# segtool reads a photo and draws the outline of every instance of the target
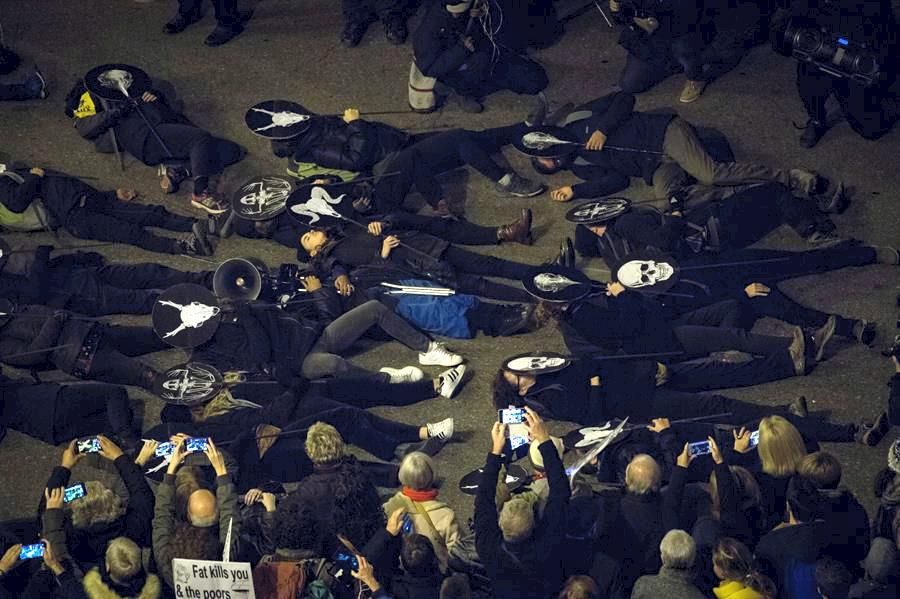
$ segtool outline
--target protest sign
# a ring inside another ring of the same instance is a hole
[[[256,599],[253,584],[251,567],[249,563],[177,559],[173,560],[173,572],[175,587],[175,596],[179,599]]]

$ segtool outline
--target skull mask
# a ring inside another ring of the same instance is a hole
[[[529,371],[542,370],[550,368],[555,368],[565,363],[564,358],[540,356],[527,356],[511,360],[508,365],[508,368],[515,371]]]
[[[111,69],[113,70],[105,71],[98,76],[98,80],[104,87],[119,90],[120,86],[126,90],[130,88],[133,82],[133,78],[131,73],[127,71],[119,69]]]
[[[632,260],[622,265],[617,272],[617,279],[624,286],[628,288],[639,288],[651,286],[669,279],[674,273],[674,268],[668,263],[649,260]]]
[[[534,277],[534,284],[540,291],[554,293],[574,285],[579,285],[579,282],[570,279],[562,275],[551,273],[540,273]]]

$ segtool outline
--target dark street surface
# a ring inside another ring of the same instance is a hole
[[[181,213],[191,213],[188,191],[163,197],[153,170],[128,157],[123,173],[112,155],[100,155],[75,132],[62,109],[66,92],[90,67],[109,62],[129,62],[174,85],[192,121],[247,147],[250,156],[226,172],[220,187],[227,191],[255,175],[284,173],[284,162],[272,155],[267,143],[244,127],[243,114],[253,103],[272,98],[293,99],[318,112],[340,112],[349,105],[363,111],[406,110],[411,45],[391,46],[375,23],[358,49],[340,46],[340,2],[321,0],[262,0],[255,4],[255,15],[242,36],[220,49],[205,48],[203,40],[213,26],[212,15],[178,36],[164,36],[160,28],[173,14],[175,2],[0,0],[0,13],[7,42],[27,60],[37,62],[50,81],[49,100],[0,104],[0,151],[10,158],[79,175],[99,177],[98,188],[133,187],[148,201],[163,203]],[[684,76],[675,76],[638,98],[638,109],[670,107],[693,123],[717,127],[729,137],[738,159],[786,167],[806,167],[841,180],[856,191],[850,209],[835,219],[841,234],[880,244],[900,243],[899,169],[900,131],[874,143],[861,139],[842,121],[812,151],[800,148],[792,122],[806,122],[794,85],[795,63],[764,46],[756,48],[735,70],[709,86],[700,101],[688,106],[676,103]],[[873,418],[885,407],[892,364],[878,352],[895,333],[898,267],[877,265],[791,281],[782,287],[802,302],[830,312],[877,321],[880,334],[873,349],[836,338],[825,361],[807,376],[724,393],[762,404],[780,404],[805,394],[813,412],[828,414],[835,422]],[[402,409],[377,410],[415,425],[454,415],[458,436],[436,460],[444,483],[441,493],[464,523],[472,502],[456,490],[460,476],[481,464],[489,445],[489,429],[497,414],[490,404],[490,381],[503,358],[527,350],[563,350],[562,340],[552,329],[511,338],[450,341],[448,345],[466,357],[473,376],[456,400],[435,399]],[[615,81],[625,56],[600,14],[594,8],[568,24],[565,37],[554,47],[535,53],[550,73],[549,98],[557,105],[565,101],[581,102],[602,95]],[[536,241],[533,247],[514,245],[477,249],[537,264],[552,257],[571,228],[562,217],[569,206],[552,203],[546,194],[529,200],[502,197],[476,172],[450,176],[450,196],[465,201],[467,217],[475,223],[498,224],[513,220],[524,206],[534,208]],[[0,446],[0,520],[33,514],[46,479],[62,451],[11,430]],[[453,105],[430,115],[407,113],[383,117],[386,123],[419,131],[435,126],[481,128],[522,120],[530,108],[530,99],[503,92],[488,98],[484,114],[466,116]],[[844,481],[872,511],[875,504],[870,481],[883,464],[896,429],[875,450],[854,443],[828,446],[844,463]],[[293,253],[282,246],[232,237],[220,243],[214,260],[254,255],[273,266],[293,259]],[[396,343],[366,346],[356,359],[366,367],[415,365],[416,353]],[[200,270],[208,266],[198,261],[121,247],[102,253],[121,262],[158,261],[182,269]],[[136,389],[129,390],[137,405],[142,405],[145,428],[157,422],[162,402]],[[12,244],[83,243],[62,232],[59,242],[44,234],[3,236]],[[784,227],[765,240],[766,247],[802,249],[804,243]],[[184,360],[184,352],[173,350],[152,356],[155,366],[169,366]],[[509,148],[506,155],[522,174],[534,175],[525,159]],[[624,195],[637,199],[650,198],[649,189],[637,181]],[[90,465],[79,464],[74,480],[94,475]],[[569,174],[547,179],[551,187],[574,181]],[[569,430],[567,423],[553,423],[555,433]],[[65,376],[55,372],[47,378],[61,381]],[[784,327],[768,320],[761,327]],[[127,320],[150,323],[148,317]]]

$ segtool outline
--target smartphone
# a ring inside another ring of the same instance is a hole
[[[525,422],[525,417],[526,411],[522,408],[509,408],[498,410],[498,422],[505,424],[520,424]]]
[[[99,453],[101,449],[99,438],[95,437],[89,437],[91,438],[79,439],[76,442],[76,449],[79,454]]]
[[[158,444],[155,450],[155,457],[165,457],[169,456],[173,453],[175,448],[175,444],[171,442],[164,442]]]
[[[45,549],[43,543],[36,543],[34,544],[22,546],[19,555],[19,560],[24,560],[43,557]]]
[[[403,518],[403,522],[401,530],[404,535],[409,535],[415,533],[415,527],[412,519],[409,514],[404,514]]]
[[[357,572],[359,569],[359,563],[356,556],[344,550],[336,550],[333,560],[334,563],[343,567],[348,567],[353,572]]]
[[[86,494],[86,487],[82,482],[64,489],[64,494],[63,499],[66,504],[76,499],[83,498]]]
[[[689,455],[693,457],[709,454],[711,453],[711,447],[709,441],[700,441],[698,442],[690,443],[688,447]]]
[[[758,429],[750,433],[749,442],[749,448],[754,448],[758,446],[759,442],[759,436],[760,432]]]
[[[188,453],[197,452],[202,452],[206,450],[208,446],[208,440],[205,438],[188,438],[185,443],[185,448]]]
[[[514,435],[509,438],[510,442],[511,450],[514,451],[523,446],[529,443],[528,437]]]

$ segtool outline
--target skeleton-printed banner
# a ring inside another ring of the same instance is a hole
[[[301,134],[309,128],[311,119],[316,115],[297,103],[285,100],[268,100],[252,106],[245,115],[245,124],[255,134],[270,139],[289,139]]]
[[[678,282],[678,267],[674,259],[658,252],[645,250],[638,252],[634,252],[625,257],[614,271],[614,279],[627,288],[645,292],[651,292],[660,293],[668,290]]]
[[[283,212],[287,201],[293,190],[293,183],[285,178],[274,176],[264,176],[254,178],[244,183],[232,196],[232,207],[236,215],[247,220],[256,221],[262,221],[272,219]]]
[[[566,212],[566,219],[574,224],[595,225],[611,220],[629,210],[630,206],[630,202],[627,198],[610,197],[602,199],[580,203]]]
[[[214,294],[200,285],[186,283],[170,287],[158,298],[152,312],[153,329],[163,341],[176,347],[189,348],[196,347],[206,342],[216,333],[221,317],[221,309]]]
[[[84,82],[87,89],[94,95],[109,101],[123,101],[129,98],[137,99],[151,89],[152,81],[145,71],[132,65],[117,63],[96,66],[85,75]]]
[[[333,186],[308,185],[302,186],[292,193],[287,203],[288,213],[301,224],[312,227],[317,226],[321,227],[333,225],[338,221],[345,220],[345,216],[339,211],[346,194],[341,192],[338,196],[336,190],[342,190],[344,185],[338,184]],[[348,205],[345,209],[353,210],[348,201]]]
[[[548,264],[536,268],[522,280],[525,289],[534,296],[545,301],[558,302],[569,302],[578,300],[592,292],[593,282],[577,269]]]
[[[508,358],[504,363],[503,369],[520,374],[528,374],[532,375],[547,374],[559,371],[571,364],[571,358],[554,352],[528,352]]]
[[[174,367],[159,375],[154,385],[155,391],[159,397],[168,403],[187,405],[195,405],[203,403],[211,399],[223,389],[224,383],[221,373],[215,368],[207,364],[196,362],[189,362]]]

